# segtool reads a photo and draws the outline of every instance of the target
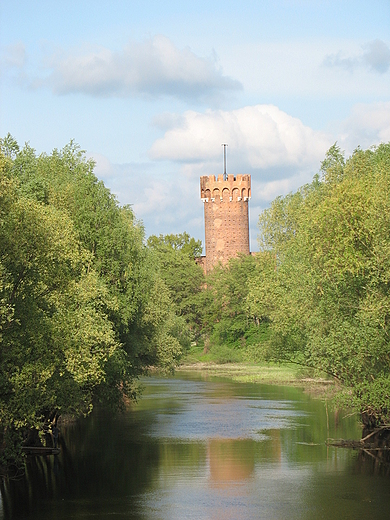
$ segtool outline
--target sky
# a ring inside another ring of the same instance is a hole
[[[278,196],[286,194],[311,180],[318,171],[327,149],[336,141],[347,157],[359,146],[364,148],[390,141],[390,0],[275,0],[271,1],[167,0],[50,0],[5,2],[0,3],[0,136],[11,133],[21,146],[27,142],[39,153],[60,149],[73,138],[96,164],[95,173],[117,197],[120,204],[131,204],[138,220],[143,222],[146,235],[187,232],[204,242],[203,204],[200,199],[199,176],[223,173],[223,143],[227,143],[227,173],[252,175],[252,197],[250,201],[250,238],[252,251],[257,251],[258,215]]]

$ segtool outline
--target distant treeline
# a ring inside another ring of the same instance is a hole
[[[226,267],[217,266],[207,278],[202,290],[189,290],[185,308],[181,310],[198,339],[217,361],[268,360],[297,363],[315,375],[325,374],[339,382],[342,390],[338,397],[340,402],[352,407],[360,414],[363,424],[372,427],[390,422],[390,144],[383,144],[365,151],[358,148],[347,161],[336,144],[329,149],[313,182],[284,197],[278,197],[259,217],[259,254],[232,259]],[[165,279],[168,286],[179,273],[171,263],[170,271],[164,263]],[[176,279],[173,294],[183,285]]]

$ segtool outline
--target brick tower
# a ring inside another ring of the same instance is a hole
[[[240,252],[250,254],[249,243],[249,232],[248,201],[251,195],[251,175],[227,175],[227,180],[221,173],[216,180],[214,175],[200,177],[201,198],[204,203],[205,229],[205,247],[206,253],[205,270],[207,274],[219,262],[226,264],[230,258],[235,257]]]

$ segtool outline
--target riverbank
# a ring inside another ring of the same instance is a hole
[[[196,372],[204,374],[205,377],[223,377],[237,382],[248,383],[273,384],[283,386],[293,386],[300,387],[312,395],[321,398],[330,398],[337,392],[338,388],[335,381],[322,377],[310,377],[297,365],[289,364],[259,363],[255,364],[246,362],[230,363],[219,364],[214,362],[208,361],[206,362],[199,361],[195,362],[184,362],[176,368],[176,372]]]

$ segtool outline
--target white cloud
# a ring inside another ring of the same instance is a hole
[[[91,154],[97,162],[95,172],[116,195],[122,204],[132,204],[136,217],[144,221],[146,234],[177,233],[185,230],[197,238],[203,238],[203,211],[199,190],[199,179],[201,175],[222,173],[223,169],[221,142],[228,142],[228,173],[248,173],[252,175],[252,198],[250,203],[252,247],[256,248],[256,229],[259,212],[278,196],[286,194],[311,181],[325,155],[326,151],[335,140],[349,155],[359,144],[363,148],[390,140],[390,102],[356,105],[347,119],[341,122],[334,123],[328,134],[315,131],[274,106],[264,105],[249,106],[229,112],[208,110],[203,114],[191,111],[180,115],[164,114],[159,123],[161,127],[168,127],[163,137],[155,141],[150,153],[154,161],[140,164],[113,164],[105,157],[99,154]]]
[[[231,111],[208,110],[204,113],[189,111],[185,113],[182,120],[177,126],[166,131],[164,137],[154,142],[149,155],[154,159],[167,159],[172,161],[189,162],[215,163],[221,155],[221,143],[229,143],[228,154],[234,157],[232,165],[240,171],[255,170],[268,170],[282,167],[293,168],[306,168],[318,163],[331,143],[328,136],[304,125],[300,120],[289,115],[272,105],[254,105]],[[199,174],[199,168],[195,168],[195,172]]]
[[[353,107],[351,114],[346,120],[341,123],[338,132],[338,139],[341,146],[346,149],[348,155],[359,145],[364,148],[390,141],[390,102],[380,102],[369,104],[358,104]]]
[[[160,35],[140,43],[132,41],[120,51],[115,51],[105,48],[94,50],[79,50],[70,54],[53,56],[49,64],[49,76],[36,84],[49,85],[56,94],[80,93],[98,97],[118,96],[123,97],[144,94],[153,96],[164,95],[192,98],[206,97],[222,91],[237,90],[242,88],[239,82],[224,75],[214,59],[200,57],[194,54],[189,48],[179,49],[165,36]]]
[[[381,40],[377,39],[373,41],[368,43],[364,47],[363,60],[366,65],[371,69],[375,71],[380,73],[384,73],[388,71],[390,67],[390,48]]]
[[[196,205],[199,196],[199,176],[222,173],[223,168],[221,143],[228,143],[228,173],[248,173],[252,175],[251,225],[252,246],[254,247],[258,214],[273,199],[279,195],[284,195],[311,181],[333,140],[327,134],[316,131],[306,126],[299,120],[271,105],[254,105],[231,111],[208,110],[204,113],[189,111],[184,113],[181,118],[163,116],[169,123],[168,128],[162,138],[155,141],[150,151],[151,158],[155,160],[167,160],[180,165],[180,191],[187,185],[186,205],[194,214],[197,210],[203,217],[203,210]],[[163,211],[171,211],[169,205]]]
[[[347,56],[341,50],[334,54],[327,55],[324,61],[324,65],[331,67],[339,67],[347,70],[352,71],[359,67],[365,67],[372,71],[382,74],[386,73],[390,68],[390,48],[384,41],[377,39],[362,45],[360,52]]]
[[[3,53],[3,61],[8,67],[23,68],[26,62],[26,51],[24,43],[20,41],[6,47]]]
[[[9,82],[12,86],[16,85],[21,86],[25,86],[27,77],[25,72],[27,61],[27,55],[25,45],[20,41],[16,42],[16,43],[6,46],[1,53],[0,63],[2,80],[5,84]]]
[[[300,182],[299,175],[297,180],[296,176],[295,176],[291,178],[286,178],[279,180],[271,181],[264,183],[259,183],[253,186],[252,190],[252,194],[256,197],[257,201],[261,201],[263,204],[268,202],[272,200],[281,195],[286,195],[294,189],[308,181],[306,178],[300,185],[299,180]]]
[[[199,188],[199,179],[183,179],[178,171],[168,174],[162,174],[152,163],[113,164],[108,158],[101,154],[93,152],[87,155],[95,160],[96,164],[94,172],[117,197],[121,204],[131,204],[136,217],[144,223],[146,235],[155,234],[179,233],[185,230],[198,239],[203,237],[203,210]]]
[[[101,179],[107,179],[111,177],[116,176],[118,172],[116,170],[115,166],[110,162],[108,158],[101,154],[96,152],[87,152],[85,156],[89,159],[93,159],[95,163],[94,171],[95,175]]]
[[[374,96],[388,96],[389,88],[388,74],[373,73],[371,66],[386,68],[386,55],[381,56],[380,48],[377,51],[373,42],[367,43],[361,40],[342,38],[326,38],[320,37],[310,39],[278,40],[258,40],[254,42],[231,42],[218,49],[219,58],[224,65],[224,70],[227,75],[237,78],[242,82],[246,94],[250,94],[253,99],[278,99],[282,96],[286,99],[308,99],[313,108],[313,101],[339,100],[346,95],[348,100],[359,98],[373,99]],[[333,58],[346,59],[344,66],[326,66],[323,61],[328,62],[329,56]],[[354,59],[358,57],[362,60],[364,55],[365,61],[355,65]],[[353,62],[353,75],[348,69],[349,61]],[[386,40],[382,45],[389,47],[390,42]]]

